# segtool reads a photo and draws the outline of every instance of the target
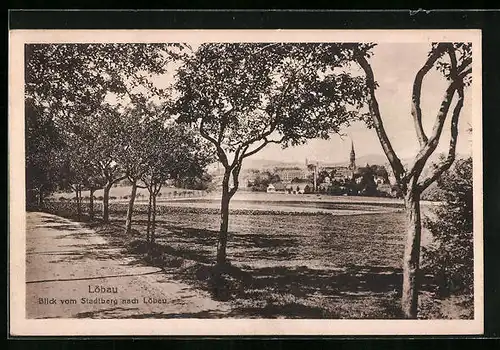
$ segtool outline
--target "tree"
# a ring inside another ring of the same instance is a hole
[[[63,136],[64,143],[59,150],[59,157],[65,160],[61,172],[60,188],[72,190],[75,194],[75,198],[77,206],[77,218],[81,221],[82,209],[82,197],[81,195],[83,190],[89,190],[90,194],[89,199],[89,219],[94,220],[94,196],[95,190],[104,187],[105,181],[100,170],[97,166],[92,155],[96,155],[95,142],[89,142],[85,133],[81,133],[77,134],[67,129]]]
[[[148,169],[150,158],[155,155],[151,146],[150,138],[157,130],[151,130],[151,123],[147,122],[153,117],[156,117],[155,112],[158,110],[156,106],[150,104],[147,106],[140,106],[132,105],[124,112],[125,116],[124,121],[125,127],[129,130],[134,130],[134,132],[129,132],[124,135],[123,151],[119,155],[120,159],[119,162],[123,165],[124,173],[130,183],[131,187],[125,225],[125,234],[131,233],[133,210],[137,192],[137,188],[147,188],[147,186],[142,186],[139,184]]]
[[[211,143],[223,168],[220,227],[217,246],[217,265],[222,266],[228,262],[226,253],[229,217],[229,202],[239,188],[239,175],[244,160],[258,152],[271,143],[277,143],[284,147],[301,144],[312,138],[327,138],[352,120],[363,118],[358,112],[366,93],[363,78],[350,76],[344,67],[352,60],[354,49],[366,52],[372,46],[353,44],[321,44],[283,43],[264,44],[256,43],[233,43],[228,44],[202,44],[179,68],[175,87],[179,95],[176,105],[179,121],[196,126],[203,137]]]
[[[313,163],[309,164],[308,163],[307,167],[310,172],[313,172],[306,178],[309,180],[313,183],[312,190],[313,192],[317,190],[317,186],[318,180],[317,182],[318,172],[318,165],[316,164],[311,164]]]
[[[200,175],[184,179],[183,184],[183,185],[186,189],[199,190],[206,190],[210,187],[212,180],[212,176],[205,171]]]
[[[66,123],[67,127],[64,131],[65,146],[61,151],[66,159],[66,171],[64,175],[66,185],[74,191],[76,195],[78,217],[81,213],[81,191],[88,188],[90,192],[90,218],[94,218],[93,201],[93,196],[96,189],[103,188],[103,210],[102,217],[104,222],[109,221],[109,202],[110,190],[115,183],[125,178],[124,171],[120,161],[121,155],[124,151],[124,137],[126,128],[120,115],[113,107],[104,104],[91,116],[83,116],[76,121]]]
[[[134,130],[115,129],[121,126],[119,118],[121,104],[111,104],[109,100],[126,99],[130,102],[141,103],[154,94],[157,98],[165,93],[153,83],[152,78],[165,73],[169,62],[179,57],[183,46],[179,44],[115,44],[31,44],[26,46],[25,67],[25,95],[39,108],[45,110],[59,130],[79,135],[88,142],[87,148],[97,150],[86,155],[93,160],[92,165],[97,167],[106,181],[104,188],[103,220],[108,221],[108,207],[109,189],[121,176],[117,161],[117,148],[122,147],[121,137],[125,131],[134,132]]]
[[[87,177],[84,182],[84,187],[89,190],[89,218],[91,221],[95,219],[94,204],[94,194],[97,189],[101,188],[105,185],[105,181],[103,177],[98,173],[92,170],[92,165],[90,171]]]
[[[435,274],[439,282],[439,291],[441,296],[445,297],[452,293],[458,292],[471,294],[473,287],[473,193],[472,170],[472,158],[457,160],[452,168],[445,172],[437,182],[438,192],[443,203],[433,210],[433,218],[426,218],[424,223],[432,234],[433,239],[432,244],[423,250],[423,256],[426,262],[426,266]]]
[[[459,119],[464,101],[464,89],[471,83],[472,59],[471,43],[436,43],[432,46],[426,61],[416,74],[413,82],[411,114],[419,143],[420,148],[412,165],[406,170],[395,152],[384,128],[378,102],[375,94],[376,84],[374,74],[365,54],[361,51],[357,56],[357,61],[365,73],[369,92],[368,104],[371,117],[371,124],[375,129],[385,154],[388,159],[399,187],[404,197],[405,208],[407,216],[407,230],[403,266],[402,310],[406,318],[417,318],[418,292],[419,288],[418,279],[420,259],[421,233],[420,195],[427,187],[438,179],[452,164],[455,158]],[[420,105],[423,79],[433,67],[437,68],[449,83],[437,112],[433,128],[428,137],[424,130],[422,122],[422,111]],[[451,134],[447,157],[439,163],[432,166],[427,176],[421,176],[428,160],[437,148],[454,96],[457,96],[455,106],[451,114],[450,129]]]
[[[384,183],[389,183],[389,175],[386,169],[383,165],[371,165],[370,167],[375,175],[383,178]]]
[[[318,173],[317,180],[318,184],[324,183],[328,177],[331,181],[331,177],[328,171],[323,169]]]
[[[62,189],[69,189],[75,193],[75,197],[77,209],[77,221],[81,221],[82,209],[82,198],[81,194],[84,187],[84,183],[88,174],[87,171],[89,170],[85,153],[79,146],[79,143],[74,139],[69,142],[66,136],[66,147],[60,151],[65,157],[65,163],[62,170]]]
[[[178,44],[130,44],[112,43],[110,44],[32,44],[26,45],[25,56],[25,87],[26,95],[33,99],[37,105],[42,105],[52,111],[54,115],[65,112],[70,108],[76,109],[83,115],[90,114],[100,107],[102,101],[109,93],[128,94],[131,100],[139,99],[147,90],[161,96],[165,91],[154,85],[149,78],[166,73],[169,62],[180,57],[184,45]]]
[[[279,174],[272,173],[271,175],[270,173],[270,183],[276,183],[281,181],[281,179],[279,175]]]
[[[34,104],[32,99],[27,98],[25,104],[25,129],[26,171],[26,183],[27,195],[26,202],[29,207],[35,207],[40,208],[43,204],[46,195],[57,188],[61,180],[61,173],[64,162],[59,151],[64,145],[64,141],[60,131],[50,117],[43,108]]]
[[[375,174],[372,168],[368,164],[365,168],[358,168],[360,179],[359,183],[356,184],[357,192],[363,195],[371,196],[376,195],[377,191],[377,186],[374,178]]]
[[[172,123],[166,126],[162,118],[148,120],[146,128],[148,134],[147,143],[147,149],[149,153],[147,157],[146,169],[143,173],[141,178],[149,192],[148,211],[147,239],[151,247],[155,240],[156,216],[156,200],[164,183],[169,179],[180,179],[198,177],[202,175],[207,165],[213,161],[210,152],[203,141],[188,128],[183,125]]]
[[[269,171],[262,171],[264,172],[259,172],[255,177],[253,181],[252,188],[253,191],[265,192],[268,186],[271,182],[271,175]]]
[[[110,191],[113,185],[126,177],[123,167],[120,162],[121,156],[124,151],[124,137],[127,132],[120,113],[112,106],[103,103],[100,108],[93,115],[83,116],[73,121],[69,120],[65,131],[67,135],[66,156],[70,156],[67,162],[71,165],[68,180],[71,184],[78,186],[74,190],[78,192],[87,187],[93,192],[98,186],[103,188],[103,207],[102,218],[105,223],[109,221],[109,203]]]

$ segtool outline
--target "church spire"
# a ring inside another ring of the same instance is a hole
[[[353,141],[351,138],[351,146],[350,159],[350,163],[349,167],[354,170],[356,168],[355,159],[355,153]]]

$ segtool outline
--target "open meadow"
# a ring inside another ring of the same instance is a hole
[[[153,258],[145,257],[146,204],[136,203],[133,226],[134,236],[128,237],[122,235],[127,203],[118,200],[111,204],[111,225],[98,227],[99,232],[113,245],[136,257],[138,264],[147,264],[161,267],[166,274],[179,281],[209,292],[231,305],[231,313],[223,315],[212,314],[188,315],[193,317],[375,318],[399,318],[398,307],[402,277],[401,264],[404,249],[405,221],[401,200],[381,198],[243,193],[237,195],[231,203],[230,229],[227,253],[231,266],[224,274],[226,290],[215,293],[211,284],[211,268],[215,260],[219,219],[219,199],[215,196],[160,201],[158,209],[155,253]],[[422,305],[430,301],[434,288],[430,280],[424,282]],[[436,310],[440,306],[435,304],[422,307],[421,317],[437,317]],[[424,230],[423,245],[428,244],[429,236]],[[60,208],[73,204],[59,202]],[[423,205],[424,213],[429,204]]]

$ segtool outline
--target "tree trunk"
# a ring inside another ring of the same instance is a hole
[[[313,178],[313,188],[312,192],[316,192],[317,186],[317,166],[314,167]]]
[[[410,188],[405,196],[405,206],[407,218],[407,232],[405,248],[403,260],[403,276],[402,299],[402,310],[405,318],[413,319],[417,318],[419,283],[419,273],[421,234],[420,194],[414,190]]]
[[[81,221],[81,215],[82,211],[81,204],[81,189],[79,188],[77,188],[75,192],[76,192],[77,211],[77,221]]]
[[[226,262],[226,253],[227,241],[228,229],[229,207],[230,198],[229,191],[229,177],[225,178],[222,184],[221,214],[221,218],[217,249],[217,265],[224,265]]]
[[[103,199],[103,213],[102,211],[103,221],[104,223],[108,223],[109,221],[109,196],[112,185],[112,183],[107,183],[104,188]]]
[[[90,188],[89,206],[89,215],[90,221],[93,221],[94,219],[94,196],[95,190],[94,188]]]
[[[38,189],[38,208],[41,209],[42,209],[43,205],[43,191],[42,187],[44,186],[40,186]]]
[[[132,187],[127,214],[125,228],[125,234],[130,234],[131,230],[132,221],[133,209],[137,191],[137,180],[132,181]]]
[[[147,218],[147,236],[146,238],[148,243],[150,240],[150,232],[151,218],[152,200],[152,195],[150,190],[149,197],[148,205]]]
[[[155,235],[156,221],[155,223],[156,217],[156,194],[153,194],[152,203],[151,223],[151,243],[154,244],[155,242]]]

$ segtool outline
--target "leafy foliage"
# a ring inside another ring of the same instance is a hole
[[[171,150],[184,145],[171,134],[161,134],[164,130],[165,115],[164,106],[169,97],[168,85],[158,86],[156,79],[167,72],[170,63],[182,57],[184,45],[178,44],[35,44],[26,46],[25,67],[25,93],[32,110],[47,119],[46,125],[57,131],[60,136],[60,144],[50,148],[62,161],[46,163],[56,165],[58,169],[39,181],[51,183],[51,190],[55,189],[57,180],[60,187],[80,191],[84,188],[105,188],[104,195],[103,218],[107,216],[109,190],[113,184],[127,175],[137,180],[153,165],[157,167],[152,177],[161,177],[168,164],[175,164],[185,172],[201,173],[194,163],[200,159],[190,153],[184,154],[191,157],[189,163],[181,162],[189,157],[181,157],[178,162],[173,162],[173,158],[179,155]],[[29,149],[26,157],[36,159],[47,159],[49,155],[39,154],[41,150]],[[166,147],[170,158],[158,157],[158,147]],[[45,127],[39,134],[51,135]],[[54,172],[60,174],[61,182],[55,178]],[[166,137],[165,142],[159,142],[157,137]],[[169,177],[174,170],[168,168]],[[31,165],[27,172],[34,172]],[[29,141],[30,145],[36,145],[36,142]],[[204,161],[197,166],[203,167]]]
[[[165,74],[168,62],[178,57],[183,46],[176,44],[127,44],[113,43],[111,44],[31,44],[26,46],[25,66],[25,80],[26,94],[53,111],[72,107],[75,111],[85,115],[90,114],[97,108],[108,93],[128,94],[131,99],[142,98],[147,90],[150,94],[163,94],[163,90],[156,87],[150,79],[153,75]],[[143,86],[142,90],[137,90],[137,86]]]
[[[433,244],[423,249],[423,257],[428,269],[434,272],[440,283],[440,291],[443,296],[456,292],[472,292],[473,282],[473,197],[472,174],[472,158],[456,160],[454,166],[438,180],[438,187],[443,204],[436,208],[433,212],[435,218],[426,218],[425,224],[432,234]]]
[[[44,113],[42,109],[33,104],[32,99],[27,99],[25,105],[25,119],[26,181],[27,190],[38,189],[38,194],[27,193],[28,197],[27,200],[28,204],[33,204],[36,195],[39,201],[43,201],[44,194],[56,189],[61,177],[60,169],[63,163],[63,159],[58,151],[64,144],[62,136],[51,118]]]
[[[436,62],[436,69],[448,80],[457,79],[459,74],[463,74],[463,81],[465,86],[469,86],[472,82],[472,74],[464,74],[466,69],[472,62],[472,44],[461,42],[459,43],[433,43],[429,56],[434,52],[439,52],[440,57]],[[451,53],[446,56],[445,53]]]
[[[203,176],[205,167],[214,159],[210,157],[212,153],[208,148],[206,144],[191,130],[188,127],[174,123],[169,125],[164,126],[161,120],[151,120],[146,123],[145,131],[148,136],[144,141],[148,144],[145,146],[146,164],[146,170],[142,178],[146,184],[163,184],[167,179],[171,179],[175,180],[180,179],[194,178]]]
[[[358,46],[367,51],[370,47],[354,44],[321,44],[283,43],[277,44],[240,43],[236,44],[204,44],[191,56],[179,70],[176,88],[181,94],[176,106],[180,114],[179,120],[191,123],[201,122],[203,131],[221,145],[228,152],[235,152],[277,133],[282,136],[280,143],[293,145],[303,143],[308,139],[317,137],[328,138],[329,132],[335,132],[354,118],[365,117],[357,113],[364,100],[365,92],[363,78],[350,76],[343,70],[352,58],[353,49]]]
[[[374,176],[376,175],[374,169],[369,166],[359,169],[361,178],[359,184],[356,185],[357,192],[363,195],[372,196],[377,195],[377,186],[375,182]]]
[[[59,166],[65,180],[64,186],[68,187],[72,181],[79,184],[87,182],[87,186],[102,186],[101,175],[109,182],[116,179],[117,173],[125,171],[119,167],[121,154],[124,149],[124,134],[133,130],[125,128],[122,105],[115,100],[137,103],[162,95],[166,92],[154,85],[152,77],[166,72],[168,62],[179,57],[183,46],[176,44],[115,44],[28,44],[25,49],[25,93],[32,110],[36,109],[38,115],[43,115],[54,129],[61,135],[62,143],[58,145],[61,157],[66,159]],[[45,179],[54,189],[56,180],[53,175]],[[36,157],[37,150],[28,149],[27,157]]]
[[[271,173],[270,171],[262,171],[264,172],[259,172],[254,178],[251,184],[252,191],[266,192],[264,191],[266,191],[269,184],[278,182],[281,180],[280,179],[279,175],[275,173]]]

